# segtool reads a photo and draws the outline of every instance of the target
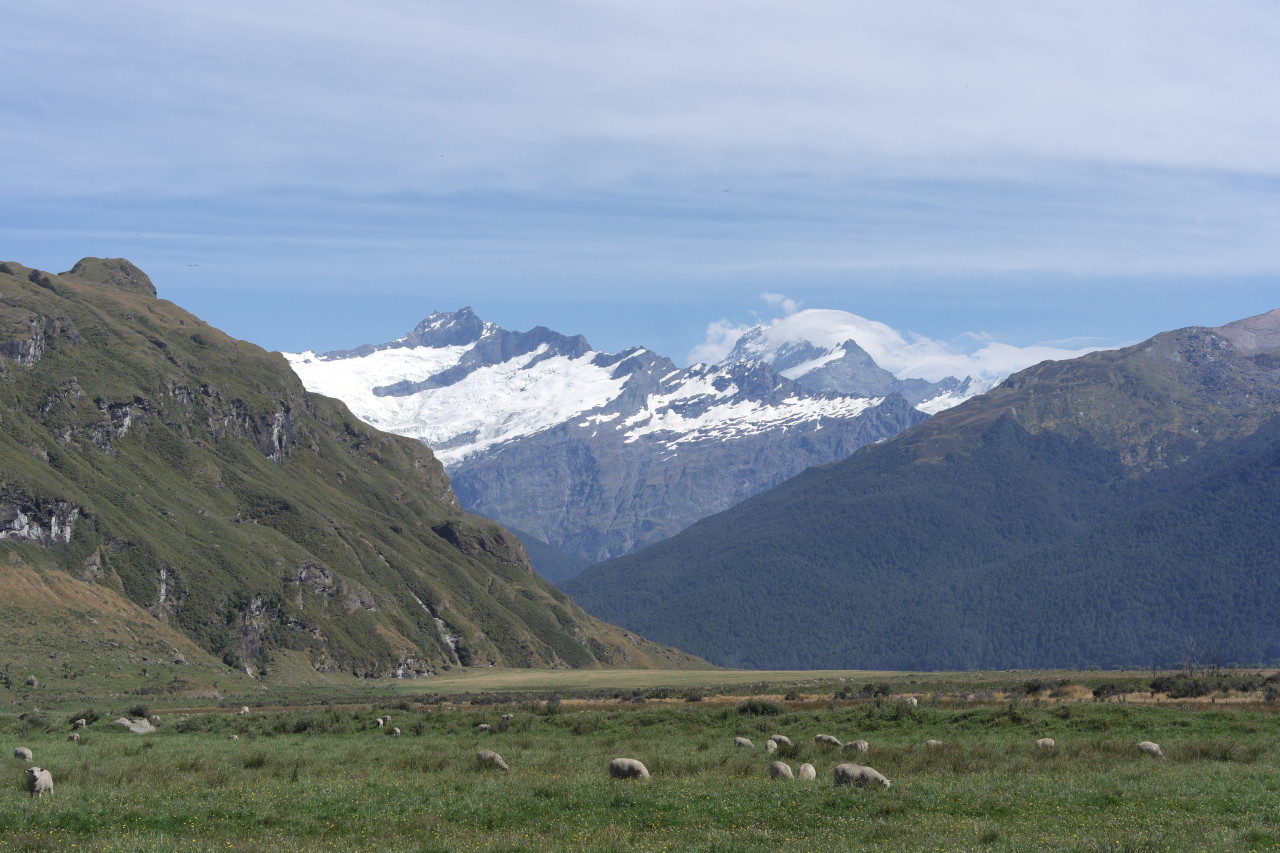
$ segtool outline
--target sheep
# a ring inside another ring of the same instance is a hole
[[[67,738],[68,742],[77,742],[81,739],[79,733],[72,732],[74,733],[69,734]]]
[[[14,749],[13,758],[30,762],[32,759],[32,753],[30,749],[22,747]]]
[[[774,741],[779,745],[783,745],[792,746],[792,741],[786,735],[773,734],[770,739]]]
[[[643,763],[636,759],[630,758],[614,758],[609,765],[609,772],[611,777],[617,779],[649,779],[649,772]]]
[[[768,773],[771,778],[778,779],[793,779],[794,775],[792,770],[789,765],[781,761],[774,761],[768,768]]]
[[[385,721],[380,717],[375,720],[376,728],[383,728],[385,725]]]
[[[489,724],[483,723],[475,726],[474,731],[478,733],[484,733],[489,732],[493,727]]]
[[[234,741],[238,741],[240,737],[236,734],[230,734],[232,735],[228,735],[228,740]]]
[[[771,754],[776,753],[778,746],[777,742],[771,738],[765,742],[765,750],[767,754]]]
[[[378,718],[380,722],[380,727],[382,726],[389,725],[391,721],[390,715],[384,715]]]
[[[740,748],[753,748],[754,746],[753,742],[747,738],[739,736],[733,738],[733,746]]]
[[[41,796],[45,793],[52,793],[53,785],[50,771],[37,767],[29,767],[27,771],[27,788],[32,798]]]
[[[803,779],[816,779],[816,769],[812,764],[804,763],[799,769],[798,774],[798,778]]]
[[[1040,749],[1054,749],[1056,746],[1056,742],[1054,739],[1045,737],[1046,738],[1041,738],[1035,741],[1035,746]]]
[[[487,749],[478,751],[476,755],[477,762],[484,766],[492,767],[504,771],[509,771],[509,766],[500,755],[493,751]]]
[[[834,786],[851,785],[858,785],[862,786],[877,785],[887,788],[891,787],[891,782],[877,771],[869,767],[852,764],[840,764],[834,768]]]
[[[393,737],[397,737],[401,736],[401,731],[398,727],[394,727],[389,730],[388,735]]]
[[[505,723],[514,720],[514,714],[507,713],[500,716],[500,721]]]
[[[73,727],[77,729],[85,728],[87,725],[87,720],[83,718],[79,718],[73,722]]]
[[[866,753],[869,749],[869,743],[865,740],[854,740],[844,745],[841,751],[855,751],[861,753]]]
[[[814,737],[814,741],[816,745],[840,748],[844,745],[838,738],[827,734],[819,734]]]
[[[1156,757],[1163,758],[1165,757],[1161,749],[1160,745],[1149,741],[1142,741],[1137,744],[1137,749],[1146,754]]]
[[[239,715],[246,715],[250,713],[248,706],[243,706],[237,713]]]
[[[929,749],[936,749],[943,748],[946,744],[942,741],[934,739],[925,740],[924,746]]]
[[[901,700],[901,704],[902,704],[908,707],[918,707],[918,699],[915,697],[906,697]]]

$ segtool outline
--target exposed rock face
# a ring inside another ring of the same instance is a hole
[[[153,733],[158,729],[148,720],[144,718],[138,718],[122,717],[112,721],[114,724],[119,725],[136,734],[142,734]]]
[[[126,261],[86,259],[58,277],[12,264],[0,264],[0,539],[56,549],[56,562],[72,576],[122,595],[161,623],[177,628],[223,663],[255,678],[272,672],[280,654],[297,653],[321,671],[344,671],[363,677],[408,677],[452,665],[706,665],[670,648],[631,641],[588,615],[534,574],[518,540],[491,522],[462,513],[442,466],[425,445],[363,425],[339,402],[307,392],[282,357],[229,337],[156,296],[149,279]]]

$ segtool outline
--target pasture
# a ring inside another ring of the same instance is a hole
[[[1280,719],[1263,704],[1230,708],[1034,700],[975,702],[942,697],[910,708],[892,699],[778,701],[732,697],[716,701],[530,701],[509,705],[423,705],[407,701],[232,713],[166,713],[157,733],[136,736],[102,718],[88,726],[78,744],[66,741],[73,715],[0,716],[7,768],[0,777],[0,851],[477,851],[1036,850],[1100,851],[1259,850],[1280,847]],[[832,767],[846,761],[873,766],[894,781],[891,789],[834,788]],[[53,770],[56,791],[49,798],[29,799],[23,784],[25,763],[10,757],[15,746],[31,747],[35,764]],[[765,768],[775,759],[817,766],[818,780],[769,780]],[[618,756],[639,758],[653,775],[646,781],[611,780],[607,763]],[[819,732],[872,743],[862,758],[813,744]],[[512,767],[509,773],[483,767],[474,758],[478,749],[497,750]],[[791,736],[794,746],[766,756],[763,743],[774,732]],[[1140,755],[1134,744],[1147,738],[1163,745],[1165,760]],[[390,737],[373,720],[385,712],[403,735]],[[1033,741],[1053,737],[1058,748],[1038,751]],[[731,745],[739,734],[755,741],[753,750]],[[946,742],[939,750],[922,746],[931,737]]]

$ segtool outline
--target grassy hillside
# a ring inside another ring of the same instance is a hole
[[[306,673],[283,663],[304,658],[312,671],[414,677],[460,666],[698,666],[701,662],[602,624],[534,575],[517,539],[492,522],[462,513],[439,464],[421,443],[378,432],[356,420],[340,402],[307,393],[280,356],[227,336],[156,295],[147,277],[126,261],[86,259],[58,276],[8,263],[0,266],[0,558],[39,565],[52,558],[80,581],[113,589],[229,666],[254,676]]]

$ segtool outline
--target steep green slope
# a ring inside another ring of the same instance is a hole
[[[593,613],[726,664],[766,667],[956,668],[1131,664],[1180,659],[1189,644],[1230,661],[1280,660],[1280,574],[1276,564],[1280,535],[1272,521],[1280,512],[1280,366],[1269,330],[1280,326],[1280,311],[1222,329],[1182,329],[1133,348],[1033,366],[995,390],[836,465],[815,469],[648,550],[591,568],[562,586]]]
[[[84,259],[69,272],[57,276],[6,262],[0,270],[0,547],[38,563],[31,549],[53,551],[66,570],[87,582],[108,585],[238,669],[257,675],[269,670],[278,650],[304,651],[318,670],[412,677],[452,665],[658,666],[699,665],[697,660],[601,624],[534,575],[517,540],[493,522],[463,514],[432,452],[417,442],[379,432],[357,421],[340,402],[307,393],[281,356],[229,337],[160,298],[146,276],[125,260]]]

